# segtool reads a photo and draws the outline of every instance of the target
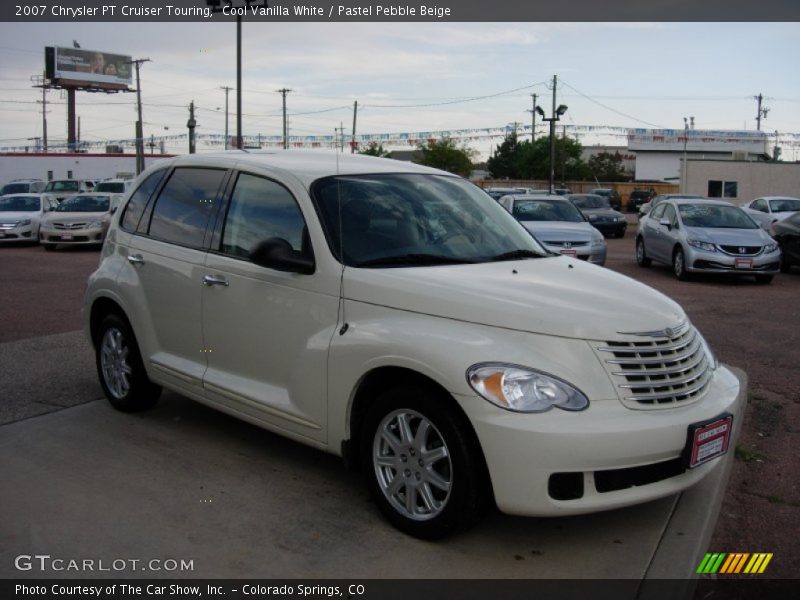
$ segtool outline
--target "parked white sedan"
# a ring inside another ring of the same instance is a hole
[[[790,216],[800,210],[800,198],[784,196],[763,196],[741,206],[756,222],[769,231],[769,227],[764,227],[765,222],[770,224]]]
[[[32,193],[19,193],[0,196],[0,242],[12,242],[29,241],[34,242],[38,241],[40,223],[45,213],[54,209],[58,204],[56,198],[52,194]]]
[[[62,244],[98,245],[102,244],[112,216],[122,196],[118,194],[98,193],[86,193],[73,196],[66,199],[42,220],[39,235],[40,242],[46,250],[53,250],[57,245]]]

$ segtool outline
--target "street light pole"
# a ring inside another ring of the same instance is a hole
[[[568,107],[565,105],[559,105],[556,109],[554,106],[553,114],[550,118],[546,118],[544,110],[540,106],[536,106],[536,112],[540,114],[542,121],[549,122],[550,126],[550,153],[549,176],[549,192],[554,194],[555,184],[555,123],[559,121],[561,116],[567,111]]]
[[[229,129],[228,125],[229,107],[228,99],[229,93],[232,88],[228,86],[223,86],[219,89],[225,90],[225,132],[224,149],[227,150],[228,149]]]

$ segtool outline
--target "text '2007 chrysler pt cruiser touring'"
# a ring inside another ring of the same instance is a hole
[[[732,441],[733,421],[741,418],[742,381],[720,364],[678,304],[640,283],[584,261],[550,253],[505,210],[472,183],[442,171],[386,159],[312,152],[230,153],[185,156],[161,161],[143,173],[112,221],[97,270],[90,277],[84,305],[85,328],[94,345],[100,382],[112,405],[127,412],[150,408],[164,387],[288,437],[357,462],[383,515],[402,531],[431,539],[474,522],[493,500],[503,512],[522,515],[567,515],[621,507],[669,495],[695,484],[716,467]]]

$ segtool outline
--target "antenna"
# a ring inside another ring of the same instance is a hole
[[[345,262],[344,251],[344,241],[341,193],[341,184],[339,162],[339,153],[336,149],[336,128],[334,128],[335,133],[334,140],[334,151],[336,159],[336,177],[337,185],[336,189],[337,199],[339,237],[339,246],[341,266],[340,277],[340,295],[341,317],[342,326],[339,331],[339,335],[344,335],[349,326],[346,320],[345,306],[344,287]]]

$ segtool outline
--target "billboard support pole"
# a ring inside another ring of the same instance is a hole
[[[136,76],[137,109],[136,136],[136,174],[139,175],[144,169],[144,140],[142,116],[141,91],[140,78],[140,67],[142,63],[150,61],[150,58],[132,60],[131,63],[135,65]]]
[[[75,87],[67,87],[67,124],[68,136],[67,143],[69,152],[74,152],[76,148],[76,121],[75,98]]]

